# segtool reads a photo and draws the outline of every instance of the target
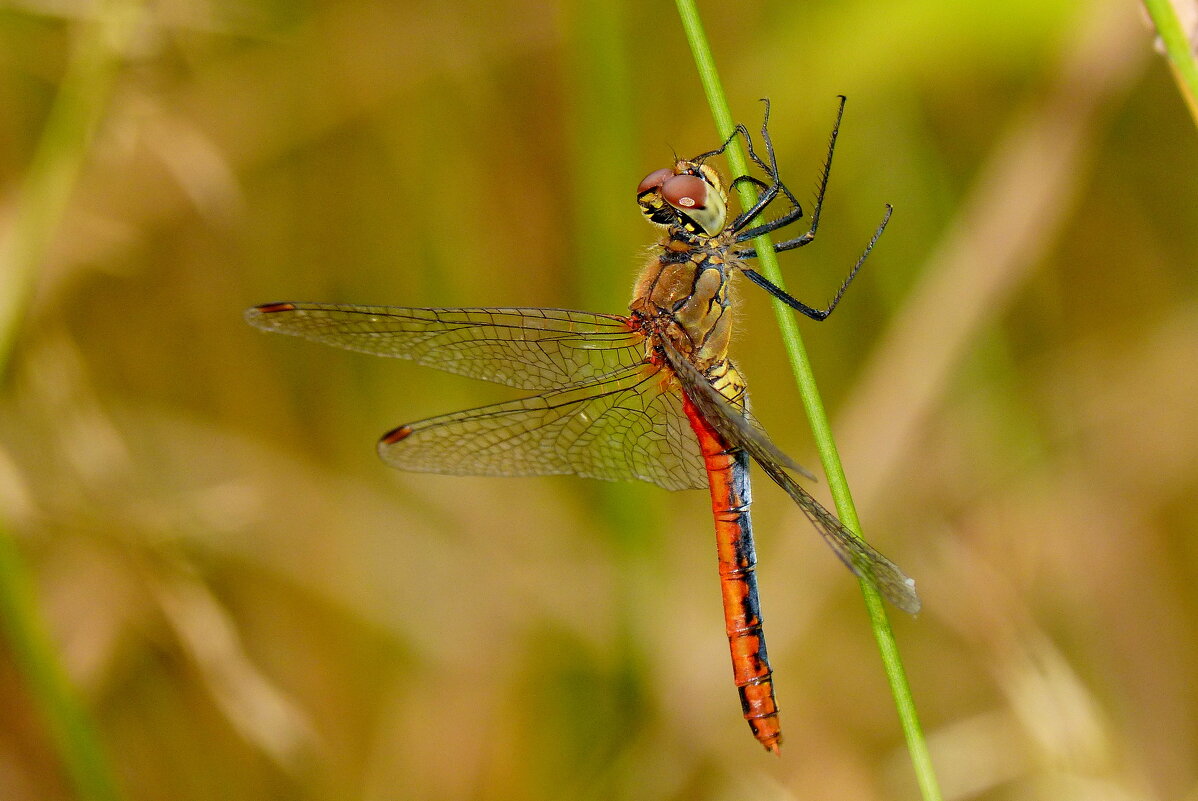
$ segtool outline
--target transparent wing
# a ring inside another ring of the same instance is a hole
[[[730,445],[743,448],[773,481],[785,490],[844,564],[857,576],[870,582],[895,606],[911,614],[916,614],[921,606],[913,580],[907,577],[900,568],[862,539],[855,535],[799,485],[787,471],[794,463],[777,448],[762,429],[751,424],[746,416],[714,388],[700,371],[663,338],[662,345],[667,360],[676,373],[684,391],[701,413]]]
[[[536,396],[435,417],[400,427],[381,438],[378,453],[390,465],[405,470],[453,474],[488,475],[533,475],[572,474],[608,480],[641,479],[671,490],[707,487],[706,469],[676,390],[667,389],[666,374],[656,366],[642,363],[619,369],[591,381],[571,385]]]
[[[586,381],[643,362],[645,336],[620,316],[555,309],[529,308],[472,308],[450,309],[361,306],[288,302],[268,304],[246,310],[245,320],[256,327],[366,353],[408,359],[436,369],[524,389],[547,390]]]

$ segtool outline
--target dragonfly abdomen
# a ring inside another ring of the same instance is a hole
[[[767,750],[777,752],[782,740],[769,661],[765,643],[755,569],[756,559],[750,513],[751,496],[748,472],[749,456],[742,448],[729,448],[724,440],[701,414],[688,397],[684,397],[684,407],[698,441],[707,469],[716,531],[717,555],[725,620],[735,683],[738,689],[743,713],[755,736]]]

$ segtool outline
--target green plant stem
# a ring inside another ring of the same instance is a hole
[[[0,626],[16,666],[24,679],[27,690],[48,730],[79,798],[94,801],[118,801],[120,796],[95,729],[58,657],[58,652],[40,616],[30,578],[12,534],[0,525]]]
[[[5,375],[43,262],[80,175],[96,129],[107,104],[123,53],[141,15],[142,0],[110,0],[94,10],[94,18],[80,28],[71,57],[25,178],[11,226],[0,245],[0,376]],[[39,611],[33,581],[5,519],[0,521],[0,629],[31,698],[47,728],[78,798],[94,801],[116,801],[121,798],[94,724],[86,713]]]
[[[110,0],[96,9],[94,22],[87,23],[74,42],[74,50],[21,188],[18,207],[12,225],[0,245],[0,373],[4,374],[42,262],[78,179],[95,129],[106,105],[119,64],[120,53],[131,36],[142,5],[141,0]]]
[[[1198,125],[1198,59],[1195,55],[1194,43],[1190,41],[1183,28],[1171,0],[1144,0],[1144,4],[1152,20],[1165,47],[1167,57],[1182,95],[1185,100],[1196,125]]]
[[[793,372],[840,518],[853,533],[860,538],[860,525],[810,362],[802,342],[794,312],[776,299],[774,308]],[[863,579],[861,587],[868,613],[894,699],[922,796],[927,801],[939,801],[941,794],[895,639],[882,600],[873,585]],[[719,137],[726,138],[731,135],[735,127],[694,0],[675,0],[713,116]],[[761,273],[777,286],[784,287],[782,276],[768,236],[755,239]],[[725,153],[732,175],[747,174],[746,161],[738,140],[733,140]],[[746,182],[738,187],[742,206],[748,208],[756,201],[756,190]]]

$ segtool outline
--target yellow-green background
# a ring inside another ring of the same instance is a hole
[[[414,305],[541,305],[620,312],[652,232],[638,216],[631,190],[648,171],[718,144],[672,4],[661,2],[177,2],[150,3],[129,46],[69,206],[49,245],[0,396],[0,511],[35,579],[40,610],[95,722],[122,792],[130,799],[914,799],[917,793],[856,586],[780,492],[758,481],[756,513],[763,599],[786,740],[780,760],[763,753],[740,718],[722,629],[707,497],[571,478],[493,479],[397,474],[375,459],[374,438],[401,422],[512,396],[511,392],[414,367],[259,333],[240,321],[244,306],[280,299]],[[802,324],[869,538],[919,580],[925,612],[894,625],[948,799],[1198,799],[1198,368],[1198,137],[1134,2],[838,2],[701,3],[735,116],[755,129],[769,95],[782,173],[803,200],[811,195],[839,92],[850,97],[818,243],[782,260],[794,293],[817,305],[829,297],[890,202],[892,223],[841,309],[825,324]],[[21,184],[88,5],[29,1],[0,8],[0,235],[22,212]],[[23,678],[0,644],[0,798],[73,798]],[[815,460],[763,294],[745,285],[737,353],[763,423],[802,462]]]

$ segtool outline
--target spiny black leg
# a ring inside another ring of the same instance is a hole
[[[749,157],[773,182],[769,184],[748,175],[737,176],[731,184],[732,188],[743,181],[752,182],[762,190],[762,194],[751,208],[736,217],[730,227],[734,231],[739,231],[776,199],[779,192],[783,193],[793,206],[792,210],[776,220],[754,228],[751,234],[738,236],[734,241],[741,242],[792,223],[803,216],[802,208],[791,191],[778,179],[776,157],[773,147],[768,135],[768,125],[770,106],[768,99],[762,99],[766,106],[762,126],[762,132],[767,148],[768,163],[759,156],[755,149],[751,135],[743,124],[739,124],[719,148],[694,157],[694,161],[701,162],[708,158],[723,154],[732,141],[739,135],[743,137]]]
[[[815,205],[812,214],[812,223],[809,233],[813,238],[816,232],[829,179],[834,151],[837,140],[847,98],[843,95],[839,95],[838,110],[832,131],[830,135],[827,155],[824,163]]]
[[[776,285],[754,270],[745,267],[741,273],[754,283],[791,308],[816,321],[821,321],[827,317],[831,310],[817,310],[805,304],[793,297]]]
[[[764,191],[752,208],[738,216],[729,228],[734,231],[739,230],[771,203],[781,190],[794,206],[798,208],[798,202],[788,188],[781,184],[777,177],[776,164],[771,144],[769,152],[771,164],[764,162],[755,151],[751,135],[743,124],[738,124],[729,137],[717,149],[695,156],[693,161],[700,162],[713,156],[722,155],[730,144],[738,135],[743,137],[748,154],[755,164],[765,172],[774,183],[768,184],[752,176],[746,175],[739,176],[732,181],[731,188],[735,188],[741,181],[750,181]],[[762,99],[766,104],[765,122],[763,122],[763,132],[768,121],[769,113],[769,99]],[[802,215],[801,208],[797,216],[790,212],[786,217],[788,224]]]
[[[775,150],[768,132],[768,124],[770,112],[770,103],[767,97],[760,100],[765,104],[765,109],[761,131],[762,139],[766,149],[766,153],[769,159],[769,165],[768,172],[776,181],[778,173]],[[754,159],[761,165],[760,159]]]
[[[737,184],[743,181],[752,182],[764,191],[750,211],[741,214],[735,219],[730,227],[735,231],[742,227],[773,201],[780,188],[796,206],[797,204],[789,190],[782,186],[769,166],[759,158],[754,150],[751,136],[744,124],[738,124],[731,134],[719,148],[696,156],[692,161],[701,162],[710,157],[722,155],[733,140],[739,135],[743,137],[749,154],[755,163],[765,171],[774,182],[772,185],[748,175],[739,176],[732,181],[731,188],[735,188]],[[768,121],[768,100],[766,118]]]
[[[752,149],[750,134],[747,129],[743,124],[738,124],[733,131],[720,147],[714,150],[706,152],[694,157],[691,161],[702,162],[711,157],[722,155],[733,140],[739,135],[743,136],[750,150]]]
[[[775,154],[767,131],[771,105],[768,98],[762,98],[765,108],[762,126],[763,141],[766,146],[766,152],[769,159],[768,164],[755,152],[751,138],[746,135],[746,145],[749,156],[754,163],[773,180],[777,182],[778,174]]]
[[[765,108],[762,127],[762,135],[767,149],[768,163],[759,156],[754,147],[752,138],[746,127],[742,124],[738,124],[734,130],[719,148],[698,155],[692,160],[701,161],[714,156],[722,155],[733,140],[739,135],[743,137],[749,157],[755,164],[773,180],[777,182],[777,166],[775,152],[768,134],[768,123],[770,111],[770,101],[766,98],[762,98]],[[841,97],[843,109],[843,97]]]
[[[732,182],[732,188],[742,181],[752,182],[764,191],[752,206],[737,216],[729,227],[733,232],[738,232],[734,240],[737,243],[748,241],[758,236],[786,227],[802,217],[803,213],[801,206],[787,187],[774,176],[774,184],[767,184],[750,176],[740,176]],[[791,205],[791,209],[776,219],[743,231],[742,229],[776,199],[779,191],[787,198]]]
[[[743,230],[733,239],[737,243],[750,240],[762,235],[781,229],[794,223],[803,216],[803,212],[798,203],[792,201],[792,208],[780,217],[749,229]],[[743,216],[746,223],[750,217],[747,212]],[[738,251],[736,255],[744,258],[743,251]],[[782,191],[790,194],[783,185]],[[741,217],[737,217],[737,222],[741,222]]]
[[[733,188],[743,180],[751,181],[764,191],[752,206],[737,217],[730,226],[731,230],[739,232],[734,241],[743,242],[774,230],[787,226],[803,216],[801,205],[779,178],[775,152],[768,131],[768,124],[770,112],[770,101],[766,98],[762,98],[765,108],[761,131],[769,162],[764,161],[757,153],[749,136],[745,136],[748,153],[753,162],[771,179],[772,183],[768,185],[750,176],[740,176],[731,183]],[[776,199],[779,192],[783,193],[792,205],[791,210],[775,220],[760,225],[746,231],[741,230]]]
[[[849,287],[884,230],[894,208],[887,203],[884,217],[861,255],[827,307],[823,309],[816,309],[797,300],[753,269],[742,269],[742,273],[750,280],[795,310],[816,321],[822,321],[832,313]],[[806,244],[809,240],[801,244]]]
[[[828,149],[821,173],[814,207],[812,212],[810,229],[801,236],[773,245],[773,251],[780,252],[804,246],[812,241],[816,235],[829,179],[832,160],[846,101],[846,97],[840,94],[837,114],[830,138]],[[739,234],[736,241],[741,243],[751,238],[749,234],[756,236],[774,229],[759,230],[767,226],[761,226]],[[755,247],[736,251],[735,256],[744,259],[756,257],[757,253]],[[773,148],[767,133],[763,126],[763,139],[767,142],[768,152],[772,158]]]
[[[734,190],[740,183],[745,182],[754,184],[760,191],[767,191],[771,189],[771,185],[751,175],[741,175],[734,179],[729,186],[730,190]]]
[[[800,204],[790,191],[779,179],[775,151],[768,129],[770,106],[768,99],[762,99],[766,106],[761,131],[761,135],[768,163],[755,152],[751,138],[742,124],[733,135],[743,134],[751,160],[772,180],[770,184],[750,176],[739,176],[730,184],[734,188],[742,181],[751,182],[761,190],[762,194],[753,206],[735,219],[731,227],[737,234],[735,241],[740,243],[784,227],[801,218],[803,213]],[[793,309],[816,321],[823,321],[834,311],[886,227],[893,210],[887,203],[885,215],[865,248],[827,307],[819,309],[804,304],[754,270],[746,268],[742,269],[747,278]],[[821,172],[809,230],[802,235],[771,246],[774,253],[801,247],[813,241],[816,235],[828,184],[833,156],[846,101],[841,94],[826,156]],[[792,203],[792,209],[777,219],[748,229],[741,230],[777,197],[780,192]],[[747,248],[733,252],[739,260],[757,257],[756,248]],[[731,136],[719,152],[724,150],[731,141]]]
[[[735,218],[729,227],[733,231],[739,231],[759,214],[777,198],[779,191],[786,189],[775,179],[774,183],[770,185],[749,176],[740,176],[733,182],[733,186],[743,180],[750,181],[763,190],[753,205]],[[798,219],[793,215],[796,209],[800,217],[802,213],[797,207],[783,216]],[[738,234],[734,241],[739,242],[748,238],[743,232]],[[757,226],[754,230],[765,226]]]

